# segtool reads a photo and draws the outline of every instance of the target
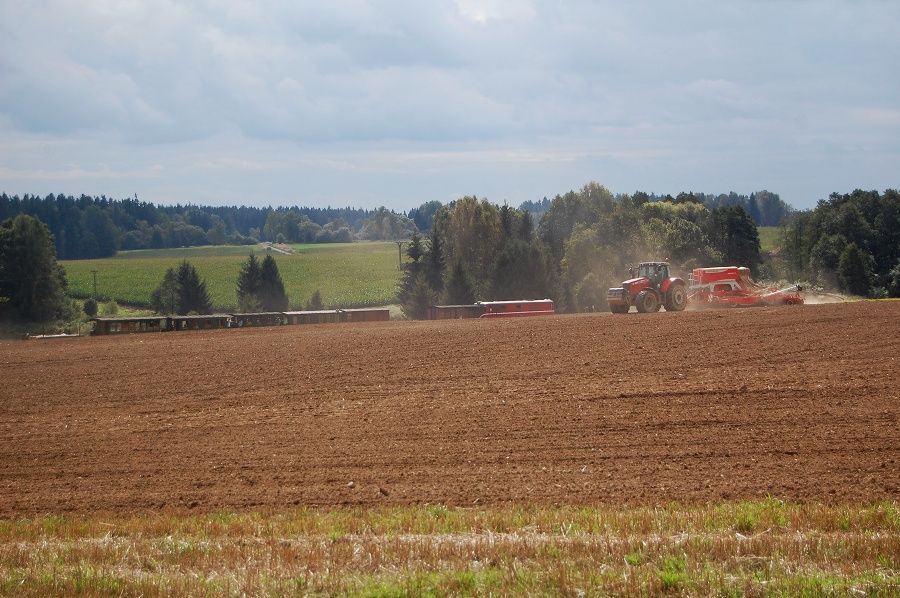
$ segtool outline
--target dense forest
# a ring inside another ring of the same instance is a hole
[[[784,227],[784,244],[782,256],[790,277],[806,279],[825,287],[836,288],[858,295],[877,297],[900,297],[900,192],[890,189],[883,192],[856,190],[848,194],[833,193],[827,200],[820,201],[814,210],[799,213]]]

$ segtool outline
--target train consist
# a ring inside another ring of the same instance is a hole
[[[122,317],[93,317],[93,335],[103,335],[194,330],[201,330],[269,326],[389,321],[390,315],[388,308],[361,308],[353,309],[248,313],[227,313],[202,315]],[[432,306],[429,313],[429,319],[491,318],[520,317],[551,315],[555,313],[553,300],[534,300],[480,302],[469,305]]]
[[[248,327],[359,322],[387,321],[391,318],[387,308],[362,308],[356,309],[247,313],[168,316],[124,317],[100,317],[91,319],[94,324],[92,335],[102,335],[193,330],[204,330]]]

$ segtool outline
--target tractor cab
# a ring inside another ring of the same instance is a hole
[[[631,277],[644,278],[649,279],[650,285],[654,288],[658,288],[663,282],[669,278],[669,264],[665,262],[644,262],[639,265],[637,269],[631,267],[630,271]]]

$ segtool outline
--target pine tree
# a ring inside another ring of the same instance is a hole
[[[454,305],[466,305],[475,303],[475,294],[473,286],[462,264],[461,260],[457,260],[454,264],[448,279],[444,295],[446,303]]]
[[[324,303],[323,303],[320,291],[317,288],[312,295],[310,300],[306,305],[306,310],[316,311],[324,309]]]
[[[156,312],[162,314],[175,314],[179,313],[179,296],[180,298],[178,279],[175,268],[169,268],[164,275],[163,280],[157,288],[152,292],[150,301],[152,309]]]
[[[531,243],[533,239],[534,229],[534,225],[532,216],[530,212],[523,212],[519,230],[519,238],[526,243]]]
[[[421,237],[418,233],[414,233],[411,238],[407,251],[408,256],[413,263],[418,264],[424,253],[424,250],[421,241]]]
[[[430,235],[429,248],[426,254],[426,259],[424,269],[426,280],[432,289],[439,294],[443,291],[444,282],[443,275],[445,263],[443,243],[437,230],[433,228]]]
[[[208,314],[212,312],[212,307],[205,282],[200,277],[195,267],[185,260],[180,265],[177,272],[178,292],[178,315],[184,315],[192,313],[201,314]]]
[[[259,300],[263,311],[282,311],[288,309],[288,299],[282,278],[278,270],[277,264],[275,260],[271,255],[267,255],[263,260],[260,269],[260,281]]]
[[[407,303],[410,299],[413,288],[417,279],[423,270],[423,266],[422,257],[424,253],[420,236],[414,233],[407,248],[406,253],[410,260],[404,267],[405,268],[404,275],[401,281],[398,297],[401,306]]]
[[[504,202],[500,209],[500,219],[501,229],[503,233],[504,241],[510,239],[513,235],[513,210]]]
[[[414,319],[424,319],[428,317],[431,306],[435,304],[437,297],[433,290],[429,286],[423,274],[419,273],[413,280],[410,285],[410,290],[406,302],[401,307],[407,318]]]
[[[261,274],[259,262],[255,255],[250,254],[247,262],[242,266],[238,275],[237,286],[237,293],[238,309],[242,312],[252,312],[261,311],[260,302],[258,296],[260,291],[261,281]]]

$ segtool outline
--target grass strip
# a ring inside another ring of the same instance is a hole
[[[773,500],[689,506],[675,504],[658,507],[542,507],[452,508],[439,505],[369,509],[301,509],[271,512],[60,517],[56,516],[0,521],[0,595],[74,594],[90,596],[231,595],[273,596],[291,594],[375,596],[548,594],[555,595],[622,595],[674,593],[692,595],[819,595],[836,594],[897,595],[900,590],[900,505],[896,502],[859,505],[797,504]]]

